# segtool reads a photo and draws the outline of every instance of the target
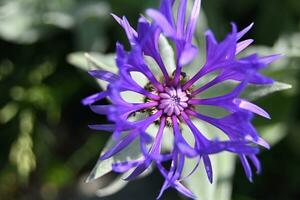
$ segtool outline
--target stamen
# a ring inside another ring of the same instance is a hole
[[[174,115],[179,116],[184,109],[188,107],[188,103],[187,102],[189,99],[185,91],[182,91],[181,87],[173,88],[175,87],[167,87],[164,92],[160,93],[159,95],[161,98],[158,108],[164,111],[164,113],[170,116]]]

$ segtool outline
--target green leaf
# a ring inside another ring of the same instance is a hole
[[[99,69],[108,71],[113,73],[117,73],[118,69],[115,63],[115,54],[108,54],[106,55],[94,52],[90,53],[77,52],[73,53],[72,53],[67,56],[67,61],[71,64],[81,69],[86,71],[94,69]],[[104,89],[106,88],[107,82],[97,79],[97,81],[101,88]]]
[[[244,91],[242,92],[241,97],[251,101],[264,97],[273,93],[288,90],[292,88],[292,85],[287,83],[277,81],[273,83],[275,84],[265,85],[248,85]],[[208,89],[200,94],[198,95],[202,98],[210,98],[230,93],[237,85],[237,82],[231,81],[227,81],[220,84],[218,84]],[[213,76],[208,75],[205,77],[203,77],[203,81],[196,83],[197,86],[203,85],[205,83],[209,82],[212,78]]]
[[[48,25],[52,25],[63,29],[70,29],[75,26],[75,19],[70,15],[66,13],[58,12],[47,12],[49,13],[45,13],[44,18],[44,23]]]
[[[19,124],[20,132],[20,133],[17,139],[12,145],[10,151],[9,157],[11,162],[16,165],[19,174],[21,178],[24,178],[24,180],[28,180],[27,179],[30,174],[36,167],[36,155],[34,154],[33,147],[33,140],[32,136],[35,123],[35,116],[33,111],[29,109],[26,110],[22,110],[19,116],[20,118]]]
[[[124,188],[129,182],[124,180],[123,179],[127,177],[130,174],[126,173],[124,174],[119,176],[115,178],[112,182],[107,184],[105,187],[101,188],[96,191],[96,196],[101,197],[103,197],[111,195],[116,193]]]
[[[298,58],[300,57],[300,33],[296,33],[294,34],[285,36],[280,38],[275,44],[273,49],[278,52],[284,52],[285,55],[289,57],[293,57]]]
[[[273,47],[256,45],[253,46],[248,48],[246,51],[246,52],[250,54],[259,52],[260,54],[265,55],[276,54],[280,53],[284,53],[284,57],[287,57],[288,59],[295,58],[299,58],[300,56],[300,33],[296,33],[292,34],[286,35],[280,37],[276,42]],[[274,63],[275,65],[277,64],[275,63]]]
[[[213,170],[213,183],[211,184],[208,179],[203,163],[201,162],[199,167],[191,176],[184,180],[184,182],[191,191],[196,195],[198,200],[214,200],[219,199],[226,200],[230,200],[231,194],[232,183],[232,179],[234,171],[235,161],[235,156],[230,153],[225,152],[220,154],[210,156],[212,164]],[[212,139],[217,137],[221,139],[225,139],[226,137],[224,133],[218,129],[208,124],[198,120],[193,120],[193,122],[201,132],[203,134],[208,138]],[[192,171],[196,164],[196,159],[187,159],[185,163],[183,175],[186,176]],[[193,143],[193,136],[190,134],[188,134],[188,127],[184,126],[182,128],[182,132],[189,143]]]
[[[214,179],[212,185],[208,180],[203,163],[201,163],[198,169],[188,178],[184,181],[187,186],[196,196],[198,200],[217,200],[215,199],[230,200],[231,198],[232,184],[232,180],[234,172],[235,162],[235,155],[228,153],[223,153],[216,155],[210,156],[212,164],[214,176]],[[188,159],[185,163],[184,169],[184,173],[187,174],[195,167],[196,161],[194,160]]]
[[[174,51],[172,47],[168,41],[165,37],[161,35],[159,39],[159,44],[160,54],[165,65],[169,74],[172,74],[175,70],[176,69],[175,56]]]
[[[276,123],[274,124],[273,124],[265,126],[258,128],[259,131],[262,137],[272,146],[276,145],[279,142],[287,135],[287,128],[286,124],[282,123]]]
[[[32,13],[32,8],[29,8],[23,4],[19,2],[15,1],[10,1],[12,2],[7,2],[0,6],[0,37],[8,41],[11,41],[23,44],[29,44],[35,42],[39,39],[40,33],[38,29],[34,27],[35,19],[34,20],[35,14]]]
[[[263,70],[263,74],[274,79],[278,81],[274,85],[270,86],[262,87],[253,87],[248,91],[250,94],[250,100],[254,99],[254,100],[262,96],[262,95],[266,95],[274,92],[289,89],[293,87],[290,85],[296,86],[298,81],[297,75],[299,70],[298,63],[300,52],[300,47],[299,43],[300,39],[300,33],[286,35],[280,37],[273,47],[263,46],[253,46],[246,49],[242,54],[247,55],[259,52],[259,54],[264,55],[278,54],[282,53],[283,57],[275,62],[269,67],[265,70]],[[289,93],[296,93],[294,87]],[[257,92],[253,91],[257,89]]]
[[[139,140],[135,140],[127,147],[117,154],[110,158],[105,160],[98,160],[94,168],[86,180],[86,182],[89,182],[101,177],[108,173],[112,171],[112,164],[118,162],[124,162],[128,161],[137,160],[141,158],[142,157],[142,153],[140,149],[140,145]],[[154,125],[150,125],[147,131],[148,134],[154,137],[158,131],[158,127]],[[114,146],[116,142],[111,138],[110,139],[107,143],[102,152],[101,155],[109,149]],[[152,168],[148,168],[145,172],[140,175],[139,177],[143,177],[148,175],[148,174],[152,172]],[[136,121],[141,120],[138,115],[136,116],[132,116],[132,121]],[[124,176],[128,175],[126,172]],[[117,185],[122,183],[116,183]]]
[[[210,156],[212,163],[213,170],[214,176],[213,174],[214,179],[212,185],[208,180],[203,163],[201,163],[199,168],[188,178],[183,181],[187,186],[196,196],[198,200],[216,200],[214,199],[231,200],[232,185],[232,181],[234,173],[235,167],[235,154],[224,152],[219,154]],[[286,136],[287,132],[286,124],[281,123],[260,127],[259,131],[264,139],[269,142],[272,147]],[[217,136],[221,138],[225,136],[221,131],[211,126],[206,123],[202,123],[195,120],[193,122],[204,135],[209,138],[213,138]],[[185,163],[184,170],[184,174],[187,175],[192,171],[196,164],[196,159],[187,159]],[[183,126],[183,133],[186,139],[190,142],[194,140],[187,133],[187,129]]]
[[[215,183],[218,177],[216,165],[217,165],[217,161],[215,156],[212,157],[211,158],[210,156],[213,167],[214,177],[214,183],[212,184],[211,185],[207,177],[203,163],[201,163],[197,170],[189,177],[185,180],[184,181],[184,182],[188,188],[192,191],[197,198],[197,200],[213,200],[215,199],[216,189],[216,185]],[[196,164],[196,160],[194,159],[187,159],[184,166],[184,174],[188,174],[192,171]]]
[[[74,66],[86,71],[90,70],[89,69],[89,66],[87,60],[84,55],[84,52],[74,52],[76,53],[72,53],[67,56],[67,60],[70,64],[74,65]]]
[[[17,114],[19,110],[19,105],[14,102],[9,102],[9,103],[4,106],[4,107],[0,109],[0,124],[5,124],[14,118]]]
[[[108,183],[105,187],[101,188],[96,191],[96,196],[101,197],[109,196],[118,192],[124,188],[129,182],[130,181],[125,181],[124,179],[128,177],[128,176],[133,172],[129,171],[115,178],[112,182]],[[143,178],[151,173],[152,173],[153,169],[150,167],[143,173],[139,176],[136,178]]]
[[[109,4],[105,2],[101,2],[97,1],[95,2],[85,2],[87,3],[77,5],[76,15],[75,15],[79,21],[85,20],[88,19],[98,18],[98,20],[109,17],[109,14],[111,11]]]
[[[93,52],[89,53],[79,52],[74,52],[76,53],[72,53],[67,56],[67,61],[71,64],[83,70],[87,71],[93,69],[100,69],[112,72],[113,73],[117,73],[118,69],[115,63],[115,54],[106,54],[106,55],[99,53]]]
[[[174,51],[172,47],[167,38],[161,35],[160,35],[158,44],[161,57],[162,60],[164,65],[165,66],[168,73],[170,75],[175,71],[176,67],[175,60],[175,56]],[[144,58],[149,68],[159,81],[163,76],[163,75],[158,64],[157,63],[152,57],[148,56],[144,56]]]
[[[214,199],[231,200],[232,188],[232,181],[235,169],[235,162],[236,158],[234,154],[228,153],[227,152],[219,155],[217,155],[217,170],[218,172],[217,177],[218,175],[216,190],[216,198]]]
[[[127,147],[117,154],[110,158],[105,160],[98,160],[94,168],[86,180],[86,182],[89,182],[101,177],[108,173],[112,171],[112,164],[118,162],[122,162],[136,160],[140,159],[142,157],[142,153],[141,153],[139,140],[135,140]],[[115,145],[116,142],[111,138],[110,138],[102,152],[101,155]],[[151,125],[147,130],[147,131],[151,136],[155,136],[157,132],[157,126],[153,125]],[[141,173],[141,177],[146,176],[150,173],[151,173],[152,169],[150,168],[142,174]],[[132,116],[132,121],[136,121],[140,120],[138,115],[133,117]],[[116,183],[117,185],[119,184],[123,185],[120,183]],[[113,188],[108,189],[112,191]]]
[[[242,97],[247,99],[250,100],[256,100],[272,93],[281,91],[291,89],[292,87],[292,85],[280,82],[275,82],[274,84],[270,85],[263,86],[255,85],[248,86],[248,87],[244,93],[243,91]]]

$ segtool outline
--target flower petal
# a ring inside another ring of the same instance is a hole
[[[162,30],[167,37],[176,38],[176,33],[174,29],[167,19],[166,19],[164,15],[158,11],[153,9],[148,9],[146,12],[148,16],[152,18],[158,25]]]

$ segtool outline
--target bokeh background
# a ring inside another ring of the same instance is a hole
[[[148,7],[158,7],[159,0],[0,0],[0,167],[0,200],[7,200],[138,200],[154,200],[163,182],[163,180],[155,170],[151,176],[128,183],[126,188],[111,196],[103,197],[94,196],[97,189],[104,187],[115,178],[116,174],[109,174],[97,181],[87,184],[83,182],[95,163],[103,146],[109,137],[108,133],[98,133],[88,129],[87,124],[106,120],[91,113],[88,108],[80,104],[81,99],[99,90],[97,83],[83,71],[72,65],[71,52],[90,51],[105,53],[114,53],[116,40],[127,44],[124,32],[109,14],[111,12],[128,17],[131,23],[135,24],[140,14]],[[263,166],[263,174],[255,177],[253,183],[249,183],[244,175],[241,164],[237,162],[233,182],[233,200],[300,200],[300,100],[298,83],[300,79],[300,0],[203,0],[203,10],[206,16],[207,24],[221,40],[230,29],[229,23],[233,21],[241,28],[255,21],[255,27],[247,36],[255,39],[255,49],[263,54],[272,53],[282,53],[286,55],[284,59],[274,66],[270,73],[272,77],[293,85],[293,90],[274,93],[256,102],[267,110],[274,118],[270,121],[258,119],[254,121],[259,126],[263,124],[270,140],[274,140],[274,145],[271,151],[264,151],[260,156]],[[174,200],[185,199],[172,190],[166,193],[164,199]]]

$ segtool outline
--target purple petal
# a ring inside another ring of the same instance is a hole
[[[209,141],[209,144],[205,150],[201,150],[200,153],[207,154],[214,154],[219,153],[223,151],[227,151],[239,154],[255,154],[259,153],[259,149],[250,144],[250,142],[240,141],[242,140],[238,140],[236,141]]]
[[[131,169],[137,166],[142,162],[140,161],[127,161],[125,162],[117,163],[113,163],[112,166],[113,171],[117,172],[118,173],[122,173],[126,172]]]
[[[173,157],[172,163],[170,169],[170,170],[168,173],[160,163],[157,163],[157,166],[159,170],[166,180],[165,181],[163,185],[157,198],[158,199],[160,199],[162,196],[165,190],[169,188],[170,187],[172,183],[171,184],[170,180],[174,173],[175,172],[176,164],[174,160],[174,155],[172,155]]]
[[[159,52],[158,41],[160,33],[160,30],[154,26],[149,23],[144,17],[140,17],[138,23],[138,36],[139,42],[144,52],[144,54],[150,56],[154,58],[161,54]]]
[[[176,33],[174,29],[167,19],[166,19],[164,15],[158,11],[153,9],[148,9],[146,12],[148,16],[152,18],[158,25],[162,30],[166,36],[174,38],[176,37]]]
[[[185,22],[186,10],[187,4],[187,0],[181,0],[179,5],[177,19],[177,36],[178,38],[182,38],[184,34]]]
[[[169,186],[169,182],[167,180],[171,177],[174,172],[175,168],[171,167],[171,169],[169,173],[168,173],[160,163],[158,163],[157,166],[159,170],[166,180],[162,188],[161,189],[159,196],[158,195],[157,199],[160,199],[162,196],[164,192]],[[184,186],[183,186],[178,180],[173,183],[173,187],[179,191],[181,193],[187,197],[194,199],[196,199],[196,196],[188,189]]]
[[[260,162],[257,157],[256,155],[249,155],[250,160],[251,160],[254,165],[256,169],[257,174],[260,174],[261,172],[261,166]]]
[[[119,79],[118,75],[115,74],[107,71],[101,70],[91,70],[90,69],[89,74],[92,76],[98,79],[100,79],[106,81],[110,83],[112,83],[118,80],[119,80]]]
[[[187,197],[193,199],[197,199],[197,197],[187,188],[178,181],[176,181],[175,184],[175,188],[181,193]]]
[[[161,13],[163,13],[168,21],[172,26],[172,27],[176,26],[174,24],[174,19],[173,14],[172,7],[175,1],[176,0],[162,0],[161,3],[160,9]]]
[[[155,138],[154,144],[152,146],[150,152],[152,156],[157,157],[160,153],[160,151],[162,143],[163,135],[166,124],[166,118],[164,117],[162,117],[161,120],[159,127],[159,129]]]
[[[116,128],[115,124],[102,124],[100,125],[89,125],[89,128],[96,130],[101,130],[106,131],[113,132]]]
[[[100,92],[92,95],[88,97],[87,97],[80,102],[84,105],[90,105],[96,102],[97,101],[99,101],[103,99],[108,96],[109,92],[107,91],[102,91],[104,92]]]
[[[212,57],[215,53],[218,43],[212,31],[210,30],[209,30],[205,33],[206,39],[206,45],[207,57],[208,59]]]
[[[138,131],[131,131],[126,137],[122,139],[115,145],[101,156],[100,158],[101,160],[105,160],[116,154],[128,146],[138,135]]]
[[[136,43],[137,33],[131,26],[128,21],[126,17],[124,15],[123,19],[122,19],[117,16],[113,14],[111,14],[118,23],[122,26],[125,31],[129,41],[130,41],[131,45],[135,45]]]
[[[182,181],[188,179],[191,175],[195,173],[199,166],[200,164],[201,158],[200,155],[195,166],[191,172],[186,176],[183,178],[182,177],[180,181]]]
[[[177,120],[177,117],[173,116],[172,119],[173,125],[174,137],[174,145],[176,145],[181,153],[188,156],[189,157],[193,157],[197,156],[197,154],[196,150],[189,145],[185,140],[182,135],[179,128]]]
[[[138,165],[134,171],[126,178],[123,180],[128,181],[130,181],[136,178],[141,174],[150,166],[151,162],[149,161],[145,162],[145,160],[142,164]]]
[[[92,111],[98,114],[105,115],[109,113],[109,111],[110,113],[112,109],[112,105],[91,105],[90,107]]]
[[[243,167],[247,177],[250,182],[253,182],[252,178],[253,174],[252,175],[252,170],[248,161],[245,155],[240,155],[240,159],[242,163]]]
[[[212,182],[213,184],[213,172],[211,162],[208,156],[203,156],[203,160],[205,169],[209,180],[211,184]]]

